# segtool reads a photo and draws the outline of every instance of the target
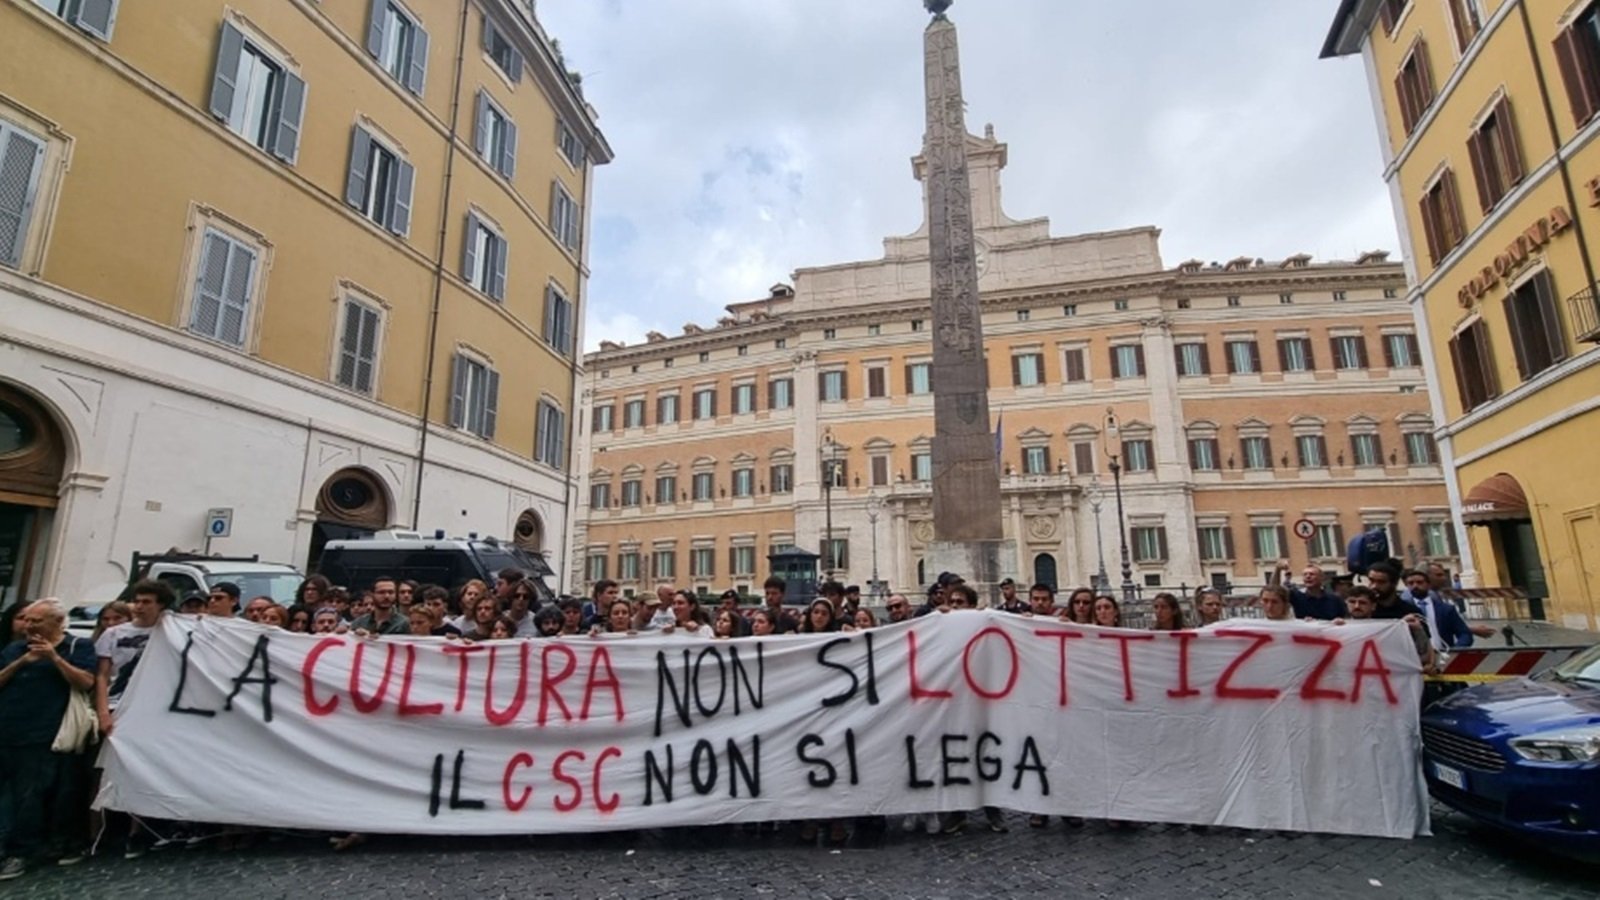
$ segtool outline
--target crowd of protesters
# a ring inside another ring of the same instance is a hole
[[[506,569],[490,585],[479,579],[451,588],[388,577],[376,578],[369,589],[350,591],[316,575],[305,580],[288,606],[263,596],[243,600],[238,586],[227,581],[178,599],[162,581],[140,581],[100,610],[92,637],[67,633],[67,607],[55,598],[16,604],[0,620],[0,878],[13,879],[41,861],[67,866],[116,846],[129,859],[176,844],[233,846],[251,841],[249,829],[208,828],[90,813],[89,804],[99,781],[93,765],[98,745],[115,728],[113,714],[163,613],[232,617],[300,633],[348,633],[377,639],[400,634],[466,641],[620,633],[679,632],[709,640],[868,630],[881,622],[857,588],[826,580],[814,600],[799,610],[785,604],[788,585],[776,577],[764,582],[762,603],[746,609],[738,592],[725,590],[709,610],[695,592],[663,586],[640,597],[624,597],[616,581],[596,582],[591,600],[568,598],[541,607],[537,587],[517,569]],[[1394,560],[1373,564],[1364,586],[1343,578],[1326,585],[1323,571],[1308,566],[1299,585],[1269,584],[1256,596],[1256,613],[1269,620],[1305,619],[1338,623],[1367,619],[1403,619],[1412,629],[1422,666],[1431,671],[1448,652],[1492,631],[1469,624],[1441,592],[1451,585],[1442,566],[1404,572]],[[1123,627],[1125,614],[1115,594],[1083,587],[1067,591],[1063,600],[1051,585],[1033,584],[1023,596],[1012,578],[1004,580],[993,605],[1004,612],[1089,626]],[[943,573],[917,602],[897,592],[883,603],[883,624],[991,604],[957,574]],[[1166,591],[1153,596],[1146,619],[1153,630],[1177,630],[1215,625],[1228,614],[1224,596],[1207,587],[1184,599]],[[76,692],[90,697],[99,737],[81,753],[54,750]],[[800,840],[842,843],[854,829],[883,829],[886,819],[796,823]],[[955,833],[966,827],[966,813],[904,817],[903,829]],[[985,808],[985,822],[994,831],[1006,830],[1001,810]],[[361,843],[359,833],[332,837],[336,850]],[[1047,827],[1047,817],[1032,816],[1030,827]]]

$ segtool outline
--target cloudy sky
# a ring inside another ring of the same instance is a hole
[[[639,341],[649,328],[676,334],[685,322],[712,324],[727,303],[761,296],[797,268],[882,257],[882,237],[911,232],[921,223],[920,192],[909,167],[923,135],[921,34],[928,17],[917,0],[538,0],[539,16],[583,81],[618,158],[599,170],[592,215],[591,282],[587,340]],[[1397,245],[1365,79],[1359,59],[1317,60],[1336,0],[1231,0],[1223,4],[1175,0],[959,0],[950,12],[960,28],[969,131],[991,123],[1011,150],[1003,184],[1006,210],[1013,218],[1050,217],[1056,236],[1150,224],[1161,228],[1163,261],[1277,258],[1305,250],[1324,260]]]

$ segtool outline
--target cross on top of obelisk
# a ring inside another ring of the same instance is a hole
[[[924,0],[925,8],[937,18],[942,18],[944,14],[955,0]]]

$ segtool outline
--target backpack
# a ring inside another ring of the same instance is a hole
[[[1372,565],[1390,558],[1390,550],[1387,530],[1380,528],[1360,534],[1350,541],[1347,547],[1347,569],[1354,574],[1365,575]]]

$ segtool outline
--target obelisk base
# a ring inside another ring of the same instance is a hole
[[[999,582],[1008,576],[1017,577],[1011,570],[1016,560],[1017,547],[1014,540],[1007,539],[998,541],[935,542],[929,543],[925,571],[930,580],[945,571],[958,575],[978,593],[981,606],[998,606]]]

